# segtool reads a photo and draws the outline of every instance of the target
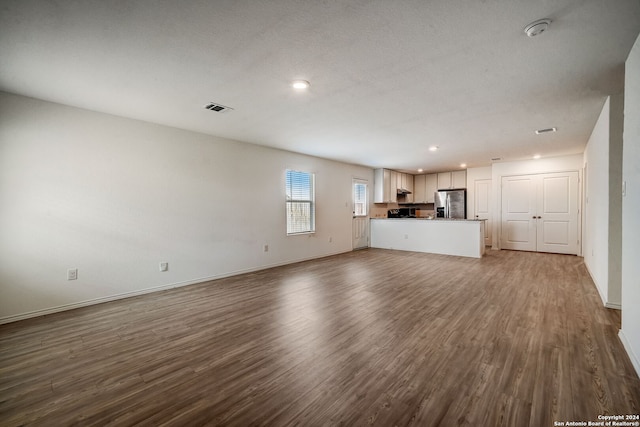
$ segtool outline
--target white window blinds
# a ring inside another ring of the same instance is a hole
[[[354,185],[354,216],[367,216],[367,204],[366,195],[367,185],[363,183],[359,183],[355,182]]]
[[[286,170],[286,204],[287,226],[287,234],[311,233],[315,231],[315,213],[314,190],[314,175],[310,173],[290,170]]]

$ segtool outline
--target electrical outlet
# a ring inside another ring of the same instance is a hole
[[[263,244],[263,252],[267,252],[269,251],[269,247],[266,243],[264,246]]]
[[[331,235],[328,239],[329,243],[333,242],[332,241],[332,239]]]
[[[77,280],[78,276],[78,270],[77,268],[75,269],[68,269],[67,274],[67,279],[70,280]]]
[[[404,237],[404,239],[408,239],[408,234],[405,234]]]
[[[168,271],[168,262],[162,262],[159,264],[159,268],[161,272],[165,272]]]

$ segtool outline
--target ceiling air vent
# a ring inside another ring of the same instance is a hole
[[[226,112],[230,110],[233,110],[233,108],[221,105],[216,103],[210,102],[204,106],[204,108],[213,111],[223,113],[221,112]]]
[[[557,131],[557,128],[553,127],[553,128],[542,129],[538,130],[535,131],[535,134],[539,135],[544,133],[555,132]]]

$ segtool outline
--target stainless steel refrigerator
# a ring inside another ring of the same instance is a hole
[[[435,192],[435,203],[434,207],[436,212],[436,217],[441,218],[466,219],[466,190],[462,189],[463,190],[443,190]]]

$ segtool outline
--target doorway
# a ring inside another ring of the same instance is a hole
[[[353,211],[352,230],[352,238],[353,250],[367,248],[369,245],[368,190],[368,181],[354,178],[352,186]]]
[[[474,181],[474,218],[477,219],[485,220],[485,246],[491,246],[492,242],[492,228],[493,224],[491,212],[491,194],[492,188],[491,183],[492,183],[491,179],[478,179]]]

